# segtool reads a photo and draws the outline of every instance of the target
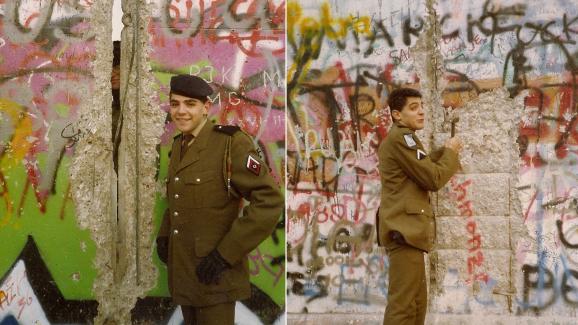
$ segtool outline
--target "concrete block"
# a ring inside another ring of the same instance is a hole
[[[513,157],[509,143],[506,142],[511,139],[502,137],[496,137],[488,135],[482,135],[480,145],[464,143],[464,148],[460,155],[460,161],[463,172],[470,173],[496,173],[509,172],[512,167],[512,163],[518,163],[512,161]],[[446,140],[450,137],[450,133],[436,133],[434,136],[434,143],[433,148],[441,148]]]
[[[500,216],[484,216],[480,217],[476,216],[469,218],[459,216],[457,217],[454,216],[450,217],[440,217],[436,218],[436,249],[472,249],[478,247],[484,249],[509,249],[509,222],[508,217]]]
[[[460,216],[467,217],[472,215],[479,216],[506,216],[510,215],[509,207],[510,205],[509,200],[510,174],[502,173],[494,174],[459,174],[454,176],[446,186],[438,191],[436,211],[436,216]]]
[[[471,313],[482,312],[486,314],[503,314],[509,312],[509,294],[513,294],[510,283],[510,266],[512,255],[510,250],[479,250],[472,252],[465,250],[438,250],[432,253],[430,257],[434,261],[431,272],[434,280],[430,291],[433,299],[433,310],[445,313]]]
[[[459,121],[456,125],[456,135],[464,142],[464,147],[460,155],[460,159],[464,173],[505,173],[515,172],[519,159],[519,150],[516,140],[518,136],[518,126],[523,106],[509,97],[508,91],[504,89],[494,89],[493,91],[480,94],[478,98],[467,103],[459,109],[452,112],[455,116],[459,117]],[[440,147],[448,136],[448,133],[439,133],[434,138],[435,147]],[[450,125],[446,122],[446,132],[449,132]]]

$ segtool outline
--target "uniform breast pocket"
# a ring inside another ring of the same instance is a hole
[[[221,207],[228,203],[229,200],[224,182],[221,175],[218,171],[206,171],[200,172],[191,173],[187,175],[185,183],[187,186],[187,191],[191,195],[191,199],[195,207],[199,208],[208,207]]]

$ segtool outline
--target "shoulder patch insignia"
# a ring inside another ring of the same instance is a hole
[[[427,155],[425,152],[419,149],[417,149],[417,159],[420,160],[424,159]]]
[[[409,147],[415,147],[417,144],[413,138],[412,134],[408,133],[409,134],[404,134],[404,139],[406,143]]]
[[[227,135],[231,136],[235,134],[236,132],[240,130],[241,129],[237,126],[233,125],[215,125],[213,129],[216,131],[227,134]]]
[[[248,155],[246,166],[246,168],[254,174],[258,176],[260,174],[261,164],[258,160],[254,158],[250,155]]]

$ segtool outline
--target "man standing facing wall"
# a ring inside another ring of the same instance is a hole
[[[207,119],[209,104],[208,96],[212,93],[212,89],[202,78],[188,75],[179,75],[172,78],[170,84],[170,115],[176,126],[182,133],[175,137],[168,169],[167,190],[168,208],[165,213],[157,239],[158,256],[168,265],[169,289],[174,302],[181,305],[185,324],[214,324],[225,325],[234,323],[235,302],[251,295],[247,256],[262,241],[273,232],[284,207],[284,201],[277,186],[269,173],[269,169],[256,152],[252,139],[236,126],[215,125]],[[238,217],[243,198],[249,201],[249,205],[244,208],[242,216]]]
[[[443,187],[458,169],[459,165],[458,155],[462,147],[461,141],[456,137],[449,138],[441,150],[428,155],[414,131],[424,128],[425,118],[420,91],[408,88],[401,88],[393,91],[388,99],[392,119],[394,124],[387,137],[381,144],[378,150],[381,185],[381,202],[376,221],[378,244],[386,248],[389,259],[389,277],[388,300],[384,318],[384,324],[393,325],[413,325],[424,324],[427,307],[427,285],[425,275],[424,253],[431,251],[435,237],[435,222],[428,191],[436,191]]]

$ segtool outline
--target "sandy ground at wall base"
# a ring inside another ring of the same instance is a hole
[[[573,325],[577,323],[577,318],[571,317],[536,317],[524,316],[490,315],[492,316],[474,314],[470,315],[458,315],[428,314],[426,317],[426,325]],[[383,314],[344,314],[333,313],[329,314],[287,314],[287,325],[306,325],[310,324],[329,325],[353,325],[357,324],[378,325],[382,324],[383,320]]]

